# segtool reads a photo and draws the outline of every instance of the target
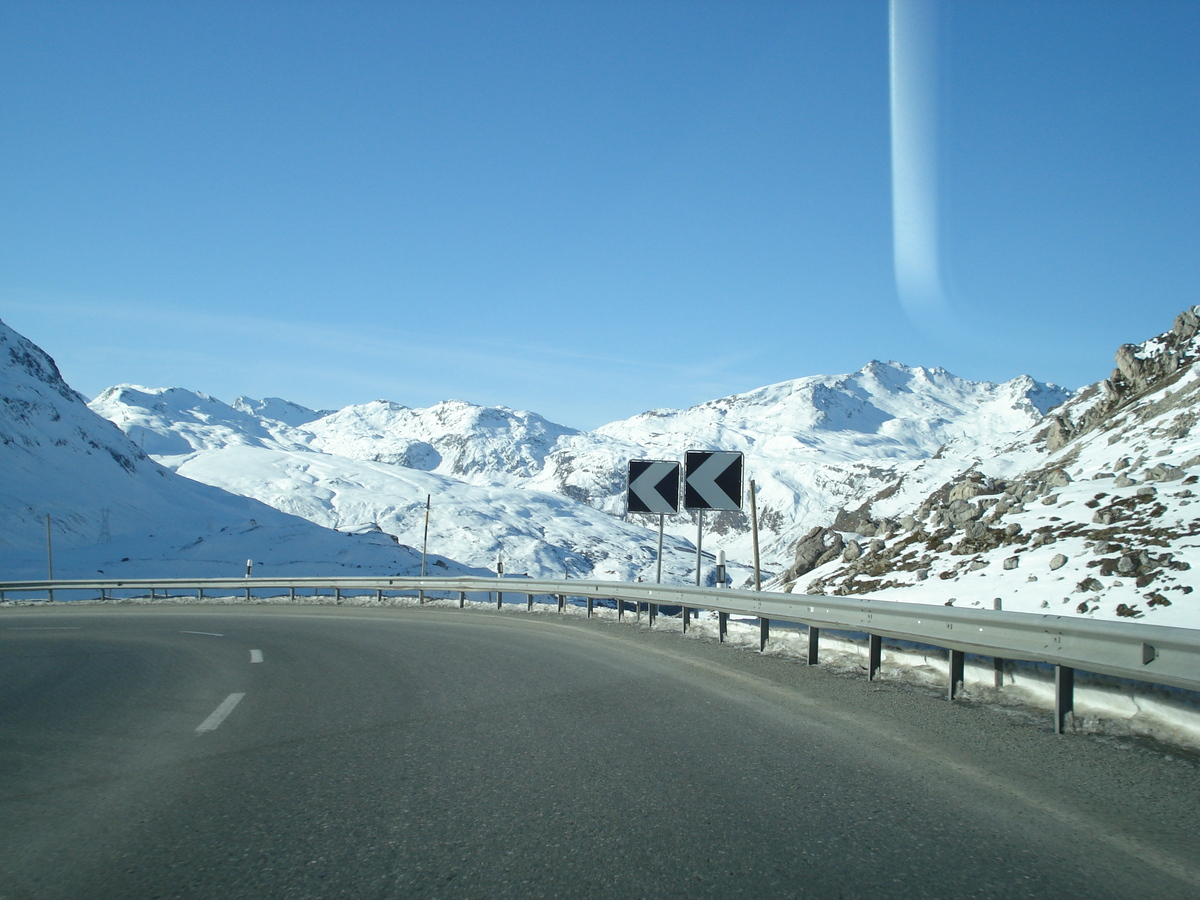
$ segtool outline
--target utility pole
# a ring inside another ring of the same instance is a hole
[[[53,582],[54,578],[52,550],[51,527],[51,516],[47,513],[45,517],[46,527],[46,537],[48,565],[48,580]],[[53,590],[51,587],[48,592],[49,601],[54,602],[54,595]]]
[[[427,498],[424,527],[424,537],[422,554],[421,573],[422,579],[426,574],[426,560],[427,554],[431,501],[431,495],[427,494]]]
[[[755,591],[761,591],[759,545],[759,534],[756,501],[756,487],[755,482],[752,478],[749,482],[749,495],[751,507],[753,551],[754,579]]]
[[[423,579],[426,575],[426,565],[428,541],[431,501],[431,495],[427,493],[427,500],[425,513],[424,534],[420,574]],[[423,588],[419,590],[419,605],[423,605],[425,598],[425,592]]]

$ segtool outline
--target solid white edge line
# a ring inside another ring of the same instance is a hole
[[[244,697],[245,693],[231,693],[195,730],[198,735],[216,730]]]
[[[198,631],[182,631],[179,633],[188,634],[200,635],[211,636],[223,636],[223,634],[214,633]]]
[[[252,664],[257,663],[263,663],[263,652],[259,649],[250,649],[250,661]]]

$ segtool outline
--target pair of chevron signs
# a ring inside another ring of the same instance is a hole
[[[741,510],[744,454],[733,451],[687,451],[685,455],[683,485],[683,508],[691,510],[715,509],[720,510]],[[680,508],[680,463],[676,461],[648,460],[630,460],[628,473],[627,510],[631,512],[677,514]]]

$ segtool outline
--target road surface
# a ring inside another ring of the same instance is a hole
[[[1200,766],[1194,758],[1136,742],[1051,733],[1050,723],[942,699],[931,692],[859,679],[674,634],[580,618],[457,610],[279,606],[78,607],[0,609],[0,899],[20,898],[760,897],[990,897],[1200,897]]]

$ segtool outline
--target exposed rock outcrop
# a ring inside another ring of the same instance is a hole
[[[907,512],[891,518],[873,516],[872,506],[886,491],[857,507],[840,512],[832,529],[812,529],[791,577],[809,576],[804,592],[849,595],[951,581],[961,606],[964,583],[999,593],[998,582],[1037,598],[1040,610],[1061,602],[1076,614],[1135,618],[1170,607],[1194,590],[1179,574],[1200,560],[1200,518],[1185,507],[1200,499],[1189,486],[1200,484],[1200,371],[1200,306],[1180,313],[1170,331],[1141,344],[1120,347],[1112,377],[1087,389],[1055,413],[1049,426],[1033,430],[994,460],[987,459],[937,488]],[[845,552],[828,554],[842,531],[848,539]],[[861,547],[862,537],[872,537],[869,549]]]

